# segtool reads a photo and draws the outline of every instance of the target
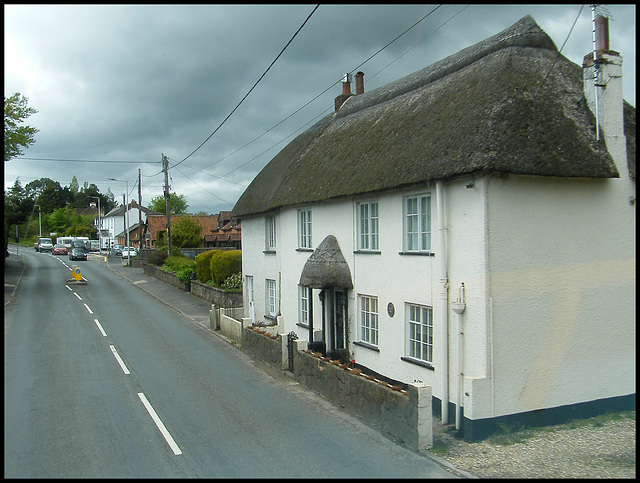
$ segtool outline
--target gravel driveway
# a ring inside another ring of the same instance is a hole
[[[636,436],[635,410],[611,414],[565,424],[520,431],[497,437],[491,437],[483,442],[467,443],[453,436],[434,420],[434,448],[429,452],[478,478],[636,478]]]

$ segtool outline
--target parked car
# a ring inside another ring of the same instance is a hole
[[[122,250],[124,246],[125,245],[113,245],[110,253],[113,256],[121,256],[122,254]]]
[[[133,247],[126,247],[122,248],[121,253],[122,258],[131,258],[136,256],[137,254],[137,250]]]
[[[87,250],[81,247],[73,247],[69,252],[69,259],[72,260],[87,260]]]
[[[38,243],[36,247],[36,251],[41,252],[47,251],[51,252],[53,247],[53,244],[51,238],[44,238],[42,237],[38,239]]]
[[[53,246],[52,253],[53,254],[55,255],[68,254],[68,250],[66,246],[63,244],[57,244]]]

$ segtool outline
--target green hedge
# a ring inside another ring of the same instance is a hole
[[[211,256],[211,269],[212,279],[215,285],[220,286],[231,276],[239,272],[242,273],[242,254],[241,250],[234,250],[226,251],[218,250]]]
[[[196,276],[198,280],[203,283],[206,283],[212,280],[211,265],[211,259],[214,254],[221,250],[210,250],[200,254],[195,257],[196,271]]]

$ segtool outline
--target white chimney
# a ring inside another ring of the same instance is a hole
[[[594,50],[585,56],[583,60],[583,71],[584,93],[590,108],[596,118],[596,125],[599,131],[598,136],[603,135],[608,150],[615,161],[619,172],[621,176],[628,172],[626,149],[626,138],[624,134],[622,76],[622,58],[619,53],[609,49],[608,19],[601,14],[595,12],[595,6],[593,10]]]

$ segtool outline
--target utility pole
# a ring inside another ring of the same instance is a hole
[[[96,196],[90,196],[90,198],[97,199],[98,207],[98,230],[99,248],[100,252],[102,251],[101,232],[102,231],[101,224],[101,214],[100,201],[100,197]]]
[[[139,167],[138,172],[138,201],[139,223],[139,245],[138,249],[143,249],[142,228],[142,222],[141,209],[142,205],[141,188],[141,170]]]
[[[164,193],[165,197],[166,219],[167,234],[168,250],[168,255],[171,256],[171,241],[170,218],[170,214],[169,201],[170,197],[168,179],[168,161],[167,157],[162,154],[163,162],[163,167],[165,182],[165,191]]]
[[[33,206],[37,206],[39,210],[39,237],[42,237],[41,224],[41,210],[40,206],[36,204],[36,205]]]

